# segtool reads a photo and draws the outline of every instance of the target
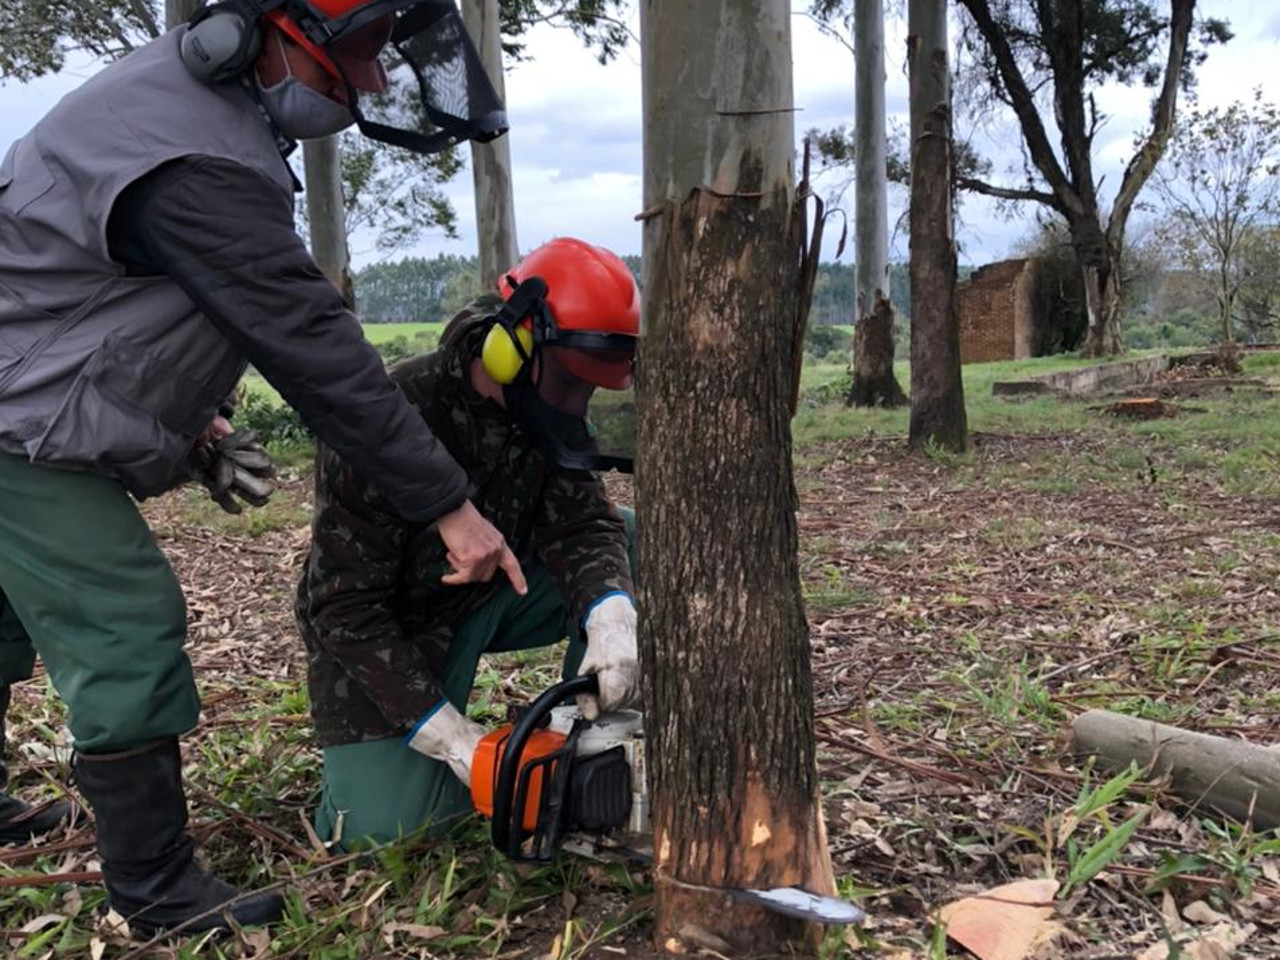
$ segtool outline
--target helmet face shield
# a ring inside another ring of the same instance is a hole
[[[433,0],[412,5],[398,13],[382,63],[388,79],[385,92],[357,99],[354,110],[361,132],[373,139],[422,153],[436,153],[469,139],[486,142],[507,131],[506,112],[488,77],[452,0]]]
[[[487,143],[508,130],[505,107],[495,92],[453,0],[374,0],[362,4],[343,0],[311,0],[286,14],[278,11],[270,16],[292,35],[303,38],[326,66],[340,75],[348,87],[351,109],[364,136],[420,153],[437,153],[469,139]]]
[[[580,351],[555,347],[543,347],[538,352],[534,372],[505,390],[507,406],[516,419],[529,429],[558,464],[567,469],[591,471],[617,470],[631,473],[634,453],[634,396],[630,389],[601,389],[576,373],[571,365],[581,360]],[[628,356],[624,364],[629,386],[632,359]],[[612,364],[609,371],[616,372],[618,367]]]

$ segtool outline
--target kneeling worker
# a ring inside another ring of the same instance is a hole
[[[546,646],[570,637],[564,672],[598,674],[601,694],[580,704],[588,716],[626,706],[635,699],[638,674],[630,549],[632,516],[611,504],[596,471],[612,466],[629,469],[629,461],[604,455],[590,412],[618,394],[594,396],[597,387],[622,391],[630,386],[639,321],[639,293],[629,269],[615,254],[577,240],[559,238],[534,252],[501,279],[500,295],[482,295],[448,324],[437,351],[398,363],[391,376],[468,477],[464,497],[499,533],[520,564],[496,580],[497,563],[465,570],[434,524],[405,520],[377,490],[325,446],[318,450],[313,540],[297,594],[297,618],[309,655],[309,683],[314,721],[324,754],[323,794],[315,822],[321,838],[347,848],[391,841],[426,827],[439,832],[469,812],[470,764],[484,729],[464,715],[481,654]]]

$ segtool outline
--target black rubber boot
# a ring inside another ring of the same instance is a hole
[[[149,934],[181,928],[178,933],[193,933],[210,929],[230,929],[227,914],[240,926],[264,925],[281,919],[284,900],[273,892],[244,894],[210,874],[194,859],[194,843],[187,830],[187,807],[181,779],[181,759],[176,737],[126,752],[108,755],[76,755],[75,780],[96,818],[97,844],[110,906],[128,921],[132,928]]]
[[[6,718],[10,700],[10,688],[6,685],[0,685],[0,845],[23,845],[67,822],[72,813],[72,806],[64,801],[52,801],[36,806],[28,804],[4,792],[8,779],[8,770],[4,761],[6,742]]]

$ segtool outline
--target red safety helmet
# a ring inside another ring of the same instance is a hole
[[[281,10],[275,10],[267,14],[267,19],[309,54],[334,77],[348,83],[361,92],[380,93],[388,87],[388,76],[379,58],[391,38],[396,21],[394,13],[383,13],[341,33],[323,47],[313,42],[297,21]],[[358,8],[372,5],[356,0],[313,0],[311,5],[329,17],[338,18]]]
[[[589,384],[619,391],[630,386],[640,322],[640,294],[633,275],[622,259],[612,252],[577,239],[558,237],[533,252],[500,278],[499,290],[509,301],[519,286],[532,278],[539,278],[546,286],[544,317],[533,317],[534,346],[555,348],[555,360],[568,372]]]

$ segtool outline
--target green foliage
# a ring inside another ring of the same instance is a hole
[[[806,357],[817,359],[832,357],[838,359],[842,356],[847,357],[851,350],[851,335],[847,329],[829,324],[817,324],[810,322],[805,329],[803,344]]]
[[[346,213],[346,228],[349,235],[364,229],[376,230],[378,250],[386,252],[414,243],[428,230],[439,229],[448,238],[457,238],[457,214],[440,187],[454,178],[464,164],[457,148],[430,155],[420,154],[368,140],[357,133],[348,132],[341,135],[340,157]]]
[[[373,264],[354,276],[356,295],[362,317],[366,323],[425,321],[434,322],[448,319],[462,304],[457,302],[460,292],[465,290],[463,304],[479,292],[477,258],[443,254],[430,259],[418,257]]]
[[[504,52],[511,59],[520,60],[527,58],[525,46],[520,40],[530,28],[538,23],[549,22],[568,28],[593,50],[601,63],[606,64],[616,57],[633,37],[626,23],[631,7],[628,0],[501,0],[499,4]]]
[[[374,344],[385,363],[389,365],[403,359],[419,355],[434,349],[439,339],[438,334],[432,330],[426,330],[412,336],[398,335],[380,341]]]
[[[1044,320],[1038,341],[1032,347],[1033,356],[1048,356],[1076,349],[1082,342],[1088,326],[1083,279],[1071,243],[1066,223],[1057,218],[1042,221],[1029,240],[1022,245],[1021,254],[1039,260],[1031,292],[1034,314]]]
[[[61,70],[69,51],[84,51],[100,59],[116,59],[163,33],[163,4],[153,0],[135,0],[127,3],[99,0],[69,3],[58,0],[6,0],[0,7],[0,77],[24,81]]]
[[[1195,272],[1215,297],[1221,338],[1228,342],[1234,339],[1234,327],[1244,305],[1254,327],[1271,324],[1280,281],[1274,273],[1280,254],[1275,229],[1266,229],[1280,214],[1280,107],[1263,100],[1260,88],[1255,90],[1251,100],[1235,102],[1225,107],[1196,108],[1185,114],[1174,130],[1163,161],[1152,180],[1165,209],[1158,229],[1166,246],[1175,252],[1182,265]]]
[[[264,391],[244,389],[233,420],[237,428],[255,430],[264,444],[287,447],[310,443],[310,434],[297,412],[284,403],[276,402],[272,396]]]

